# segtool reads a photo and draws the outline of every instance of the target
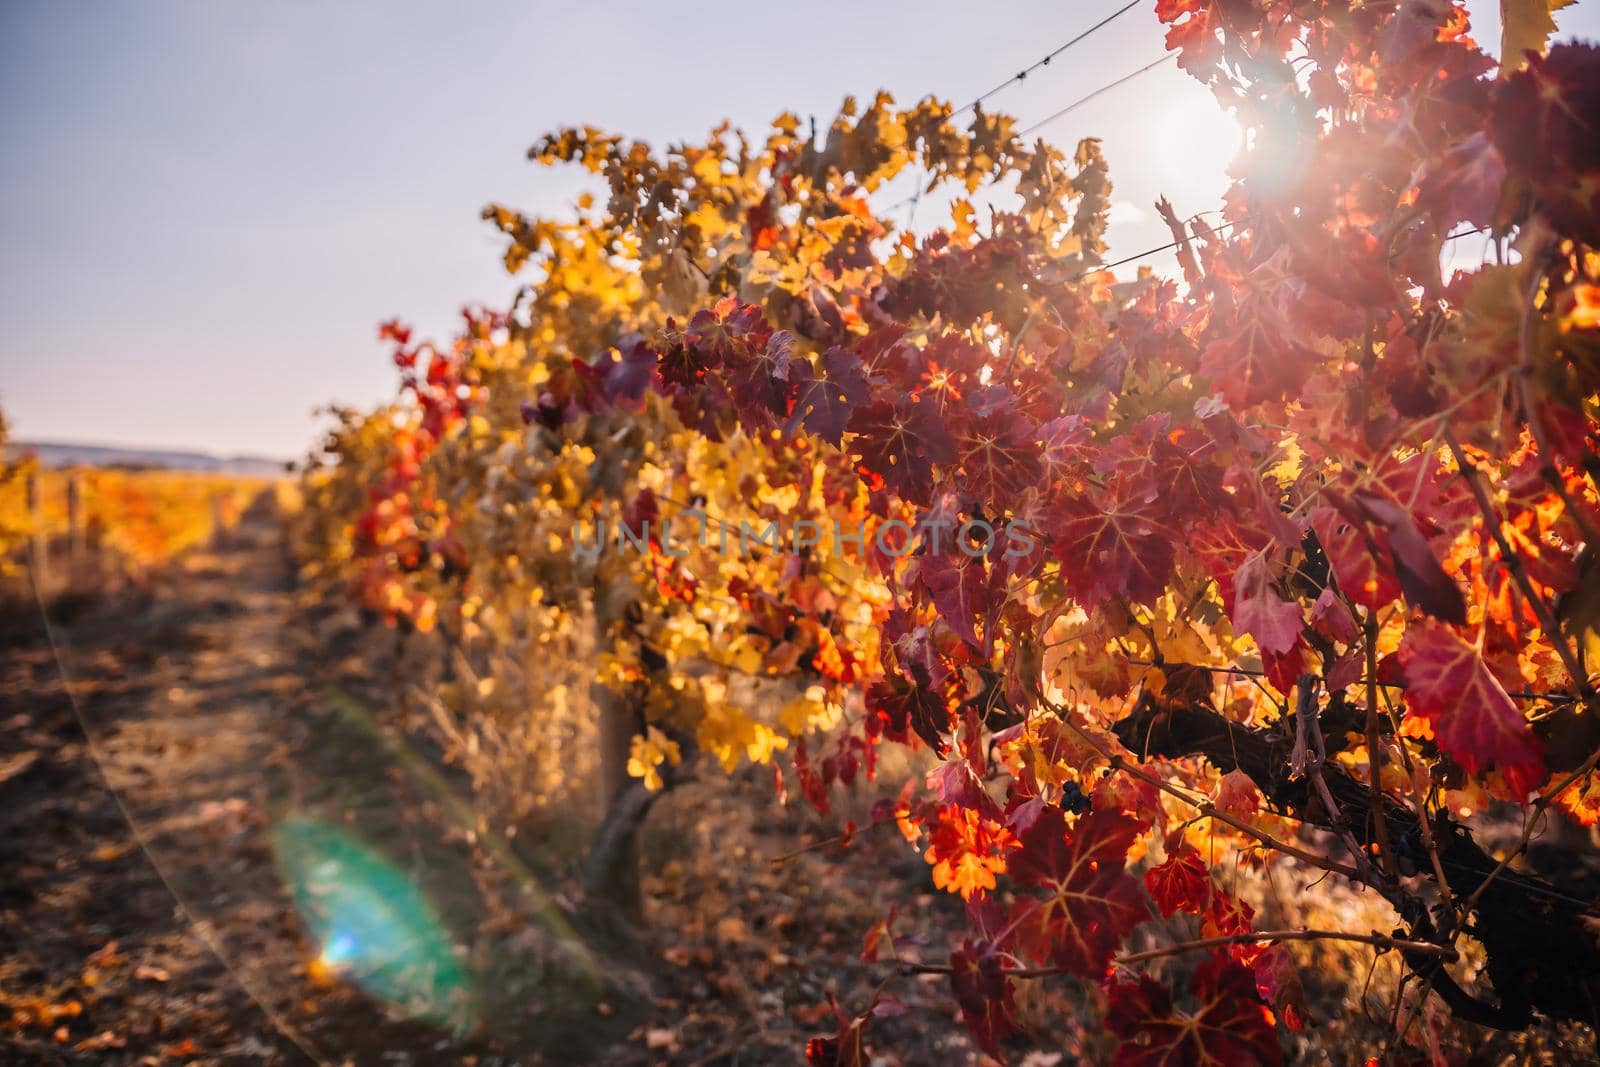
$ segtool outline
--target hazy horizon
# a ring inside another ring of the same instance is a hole
[[[29,448],[62,449],[170,455],[201,455],[217,459],[240,460],[299,461],[300,456],[189,446],[169,446],[159,443],[138,443],[110,442],[89,438],[31,437],[15,436],[7,441],[7,447],[25,450]]]
[[[394,395],[394,371],[374,334],[377,321],[399,315],[434,337],[448,337],[463,303],[504,306],[517,284],[499,265],[503,241],[477,214],[491,200],[532,213],[561,214],[588,183],[580,173],[533,166],[524,151],[546,129],[588,123],[656,144],[699,137],[724,118],[757,131],[783,109],[826,122],[847,93],[866,99],[882,87],[906,104],[931,93],[960,105],[1119,8],[1118,0],[1066,5],[1026,0],[976,11],[966,3],[810,4],[800,25],[790,12],[720,1],[686,10],[653,7],[616,13],[552,4],[488,4],[466,14],[413,4],[294,7],[11,4],[2,11],[0,127],[9,150],[0,166],[0,216],[7,237],[0,260],[0,404],[19,439],[297,458],[316,438],[314,408],[334,403],[368,405]],[[1116,259],[1167,240],[1150,204],[1165,192],[1183,215],[1215,207],[1234,126],[1200,85],[1167,63],[1041,131],[1060,143],[1101,136],[1115,186],[1109,256]],[[989,103],[1027,125],[1165,53],[1151,0]],[[1600,20],[1592,4],[1559,11],[1560,36],[1596,36]],[[1492,50],[1499,36],[1496,5],[1474,2],[1474,34]],[[917,227],[938,223],[924,204]]]

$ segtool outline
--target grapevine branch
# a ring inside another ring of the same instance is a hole
[[[1293,941],[1336,941],[1371,945],[1385,951],[1398,950],[1453,962],[1459,956],[1454,949],[1432,943],[1399,938],[1374,932],[1365,933],[1315,929],[1288,929],[1252,932],[1192,940],[1156,949],[1116,957],[1112,963],[1124,967],[1161,958],[1214,948],[1245,944],[1271,944]],[[1030,979],[1073,973],[1070,968],[1048,966],[1009,968],[1003,973],[1009,978]],[[950,964],[901,961],[899,965],[902,974],[951,974],[953,969]]]
[[[1377,664],[1377,623],[1374,615],[1368,612],[1363,629],[1363,648],[1365,659],[1366,704],[1365,737],[1368,750],[1369,776],[1369,813],[1379,849],[1380,860],[1385,876],[1392,880],[1395,876],[1397,868],[1383,810],[1381,779],[1384,753],[1379,744],[1378,723]],[[1441,876],[1441,890],[1448,893]]]
[[[1275,837],[1226,812],[1221,811],[1208,801],[1202,801],[1125,759],[1076,723],[1066,709],[1053,708],[1060,719],[1115,769],[1128,774],[1188,804],[1203,816],[1214,819],[1250,836],[1266,847],[1301,860],[1309,864],[1356,881],[1362,880],[1360,873],[1353,867],[1303,849]]]
[[[1444,821],[1435,835],[1438,857],[1434,877],[1449,873],[1452,885],[1464,898],[1460,923],[1449,932],[1436,930],[1422,899],[1412,891],[1385,892],[1411,927],[1414,939],[1447,944],[1452,933],[1469,932],[1488,952],[1487,974],[1502,1002],[1499,1009],[1476,1000],[1453,984],[1447,973],[1427,966],[1431,957],[1407,955],[1456,1014],[1488,1025],[1514,1028],[1525,1024],[1529,1008],[1556,1018],[1586,1020],[1592,1011],[1592,997],[1600,993],[1596,980],[1571,981],[1571,975],[1600,975],[1600,949],[1585,932],[1583,917],[1590,902],[1571,896],[1543,879],[1510,870],[1509,861],[1497,863],[1460,826]],[[1124,744],[1141,739],[1151,754],[1169,758],[1201,756],[1222,772],[1240,770],[1256,782],[1273,808],[1297,813],[1308,823],[1337,833],[1338,827],[1313,797],[1306,779],[1291,779],[1288,767],[1292,740],[1263,730],[1237,726],[1209,707],[1190,706],[1174,710],[1143,704],[1114,727]],[[1380,796],[1385,828],[1392,841],[1421,840],[1427,821],[1407,807]],[[1371,807],[1371,789],[1332,762],[1323,769],[1329,791],[1344,807]],[[1544,796],[1552,797],[1600,760],[1599,753]],[[1359,828],[1358,845],[1376,842],[1376,826]],[[1353,878],[1353,868],[1335,871]],[[1314,866],[1330,869],[1320,856]]]
[[[1548,702],[1554,704],[1571,704],[1581,702],[1582,697],[1562,692],[1538,692],[1526,690],[1508,690],[1506,694],[1514,699]],[[1266,671],[1256,668],[1231,665],[1226,666],[1186,663],[1185,667],[1226,676],[1237,676],[1243,678],[1266,678]],[[1379,680],[1374,673],[1358,680],[1359,684],[1375,684],[1385,689],[1406,690],[1407,686],[1403,682],[1392,680]],[[1146,667],[1160,667],[1164,665],[1147,659],[1128,657],[1125,661],[1131,665]]]

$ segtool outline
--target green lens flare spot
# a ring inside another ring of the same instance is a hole
[[[405,1016],[458,1030],[471,1029],[475,1016],[472,991],[457,948],[428,899],[394,864],[344,830],[298,816],[280,823],[270,835],[277,863],[318,954],[312,966],[362,989]]]

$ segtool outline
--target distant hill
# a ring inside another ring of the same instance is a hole
[[[67,442],[18,441],[10,443],[7,449],[12,455],[34,453],[43,466],[51,468],[77,466],[108,468],[164,469],[255,476],[281,476],[285,471],[285,461],[268,457],[247,455],[220,456],[203,452],[106,446]]]

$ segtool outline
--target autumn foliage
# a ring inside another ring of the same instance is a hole
[[[1600,525],[1595,424],[1600,362],[1600,49],[1576,42],[1549,49],[1534,17],[1510,18],[1503,66],[1479,49],[1461,8],[1436,0],[1388,4],[1157,0],[1169,47],[1250,132],[1219,219],[1170,220],[1180,278],[1101,269],[1111,175],[1094,139],[1063,152],[980,108],[960,124],[942,102],[847,104],[826,131],[782,115],[762,140],[728,128],[667,152],[585,127],[554,132],[530,151],[538,163],[585,166],[607,187],[567,222],[487,210],[508,241],[506,268],[529,279],[506,313],[473,312],[454,347],[435,350],[386,325],[406,391],[395,408],[345,417],[307,497],[328,519],[313,542],[323,569],[388,618],[482,647],[564,649],[593,630],[593,682],[628,697],[632,776],[665,787],[698,754],[724,766],[776,762],[778,782],[827,811],[833,785],[871,777],[883,742],[929,749],[942,762],[878,809],[924,851],[936,886],[965,898],[971,932],[940,957],[882,950],[890,969],[943,972],[977,1045],[999,1059],[1014,1045],[1016,984],[1066,973],[1101,986],[1122,1064],[1279,1063],[1279,1032],[1309,1023],[1285,941],[1342,939],[1401,956],[1410,974],[1394,1028],[1403,1037],[1429,994],[1467,1022],[1517,1029],[1539,1017],[1593,1023],[1600,971],[1593,902],[1522,866],[1520,856],[1549,820],[1596,823],[1600,701],[1590,681],[1600,596],[1591,543]],[[1386,902],[1386,929],[1264,930],[1221,872],[1284,863],[1318,868]],[[987,220],[958,198],[950,226],[921,237],[899,229],[873,197],[907,171],[926,187],[992,197]],[[808,1050],[815,1063],[865,1063],[872,1019],[896,1010],[890,990]],[[1187,915],[1194,939],[1132,953],[1137,928]],[[1443,272],[1448,243],[1469,230],[1495,249],[1490,262]],[[1477,841],[1474,820],[1492,809],[1526,829],[1498,853]],[[802,522],[865,536],[797,547],[788,534]],[[1470,982],[1455,967],[1470,943],[1486,962]],[[743,535],[775,524],[777,543]]]

